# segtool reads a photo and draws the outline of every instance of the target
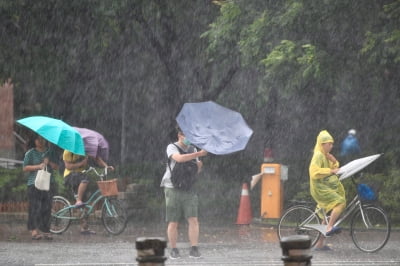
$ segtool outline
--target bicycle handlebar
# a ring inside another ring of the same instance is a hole
[[[102,178],[100,179],[103,179],[103,177],[107,176],[107,167],[104,168],[104,173],[102,174],[97,171],[96,168],[95,168],[91,166],[92,167],[90,167],[87,169],[82,171],[82,173],[88,173],[92,171],[98,176]]]

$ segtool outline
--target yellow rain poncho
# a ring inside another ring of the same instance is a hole
[[[317,207],[323,208],[327,212],[333,209],[337,204],[346,203],[344,188],[337,175],[332,175],[330,170],[339,167],[339,162],[332,163],[334,162],[329,161],[322,146],[323,143],[334,142],[332,136],[325,130],[319,133],[311,162],[309,167],[310,183],[310,193],[318,205]]]

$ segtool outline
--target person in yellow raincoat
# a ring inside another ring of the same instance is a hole
[[[310,182],[310,194],[317,203],[317,208],[323,208],[327,212],[331,211],[330,218],[327,225],[326,231],[326,235],[329,236],[340,232],[340,228],[333,226],[339,216],[346,206],[345,190],[336,173],[339,171],[339,163],[334,156],[330,153],[333,147],[334,139],[325,129],[319,133],[309,168]],[[315,247],[316,250],[330,250],[329,246],[324,246],[324,237],[321,236]]]

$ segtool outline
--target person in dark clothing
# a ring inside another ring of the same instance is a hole
[[[34,184],[36,176],[38,170],[46,168],[48,172],[52,173],[53,169],[58,169],[57,157],[51,148],[48,147],[48,142],[39,135],[34,135],[32,139],[28,144],[30,149],[25,154],[23,166],[23,171],[28,173],[27,185],[28,199],[29,204],[28,211],[28,218],[27,227],[31,232],[32,240],[39,240],[43,238],[47,240],[51,240],[53,239],[50,232],[52,198],[56,191],[56,187],[53,174],[51,174],[50,183],[50,191],[43,191],[36,188]]]

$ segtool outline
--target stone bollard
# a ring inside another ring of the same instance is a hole
[[[166,259],[168,259],[164,255],[164,251],[167,245],[166,239],[161,237],[140,237],[136,239],[137,258],[138,266],[163,266]]]
[[[309,236],[303,235],[292,235],[294,236],[283,237],[280,242],[282,250],[282,258],[285,266],[307,266],[311,265],[311,260],[312,256],[310,246],[311,248],[311,240]]]

